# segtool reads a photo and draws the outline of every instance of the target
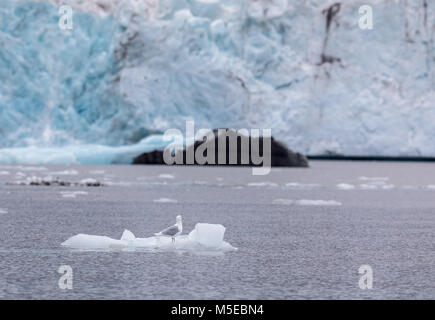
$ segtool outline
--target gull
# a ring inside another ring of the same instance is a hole
[[[176,218],[176,224],[172,226],[165,229],[158,233],[155,233],[156,236],[163,236],[170,237],[172,238],[172,242],[175,242],[175,237],[182,233],[182,220],[184,220],[184,218],[180,215],[179,214]]]

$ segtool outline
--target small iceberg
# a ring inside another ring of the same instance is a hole
[[[303,199],[299,200],[285,199],[275,199],[273,202],[274,204],[287,205],[310,206],[341,206],[342,204],[343,203],[333,200],[311,200]]]
[[[161,179],[173,179],[175,178],[174,175],[170,174],[160,174],[158,177]]]
[[[166,198],[161,198],[153,200],[155,203],[177,203],[178,201],[174,199]]]
[[[119,240],[105,236],[101,236],[81,234],[76,235],[64,241],[61,245],[68,248],[94,250],[117,250],[130,249],[128,250],[142,249],[170,251],[213,252],[223,252],[236,251],[237,249],[224,240],[225,227],[219,224],[198,223],[192,231],[187,235],[181,235],[176,237],[175,244],[170,237],[165,237],[157,236],[145,238],[136,238],[134,234],[126,229]]]
[[[354,190],[355,188],[355,186],[351,184],[343,183],[341,183],[337,185],[337,188],[341,190]]]

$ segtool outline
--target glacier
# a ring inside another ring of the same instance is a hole
[[[296,151],[312,155],[328,154],[406,156],[435,156],[435,5],[429,1],[381,0],[349,1],[311,0],[87,0],[3,0],[0,5],[0,162],[31,163],[128,163],[134,154],[150,150],[163,142],[160,134],[170,128],[184,129],[186,120],[194,119],[196,127],[272,128],[272,134]],[[60,3],[73,6],[74,29],[61,31],[58,26]],[[374,30],[361,30],[358,25],[360,5],[373,6]]]

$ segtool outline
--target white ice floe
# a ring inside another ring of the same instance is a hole
[[[341,190],[354,190],[355,188],[355,186],[351,184],[341,183],[337,185],[337,188]]]
[[[359,180],[364,181],[387,181],[390,179],[387,177],[370,177],[363,176],[359,177]]]
[[[153,200],[155,203],[177,203],[178,201],[174,199],[164,198],[161,198]]]
[[[10,175],[10,172],[8,171],[0,171],[0,175]]]
[[[159,174],[158,178],[159,177],[161,179],[173,179],[176,178],[172,175],[170,174]]]
[[[66,170],[62,171],[50,172],[51,175],[78,175],[79,172],[75,170]]]
[[[65,198],[76,198],[76,196],[81,195],[88,195],[88,192],[84,191],[63,191],[59,193]]]
[[[120,240],[110,238],[106,236],[101,236],[81,234],[76,235],[63,242],[61,245],[69,248],[95,250],[121,249],[143,249],[169,251],[181,250],[184,251],[203,251],[224,252],[238,250],[224,240],[225,227],[219,224],[198,223],[192,231],[187,235],[179,235],[173,244],[171,237],[160,237],[136,238],[132,232],[125,230]]]
[[[1,208],[0,209],[0,215],[5,214],[7,214],[8,213],[7,209]]]
[[[285,185],[286,187],[297,188],[313,188],[320,187],[320,184],[316,183],[304,183],[293,182],[289,183],[286,183]]]
[[[277,187],[278,185],[277,183],[269,182],[251,182],[253,183],[248,183],[248,186],[251,187]]]
[[[297,205],[304,206],[339,206],[343,205],[339,202],[334,200],[311,200],[303,199],[301,200],[297,200],[296,203]]]
[[[428,185],[427,188],[431,190],[435,190],[435,185]]]
[[[276,199],[272,202],[275,204],[289,205],[308,206],[341,206],[342,204],[343,203],[333,200],[313,200],[303,199],[299,200],[285,199]]]

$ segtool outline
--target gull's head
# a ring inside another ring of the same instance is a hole
[[[179,214],[176,218],[176,222],[179,223],[181,223],[184,219],[185,218],[180,215]]]

